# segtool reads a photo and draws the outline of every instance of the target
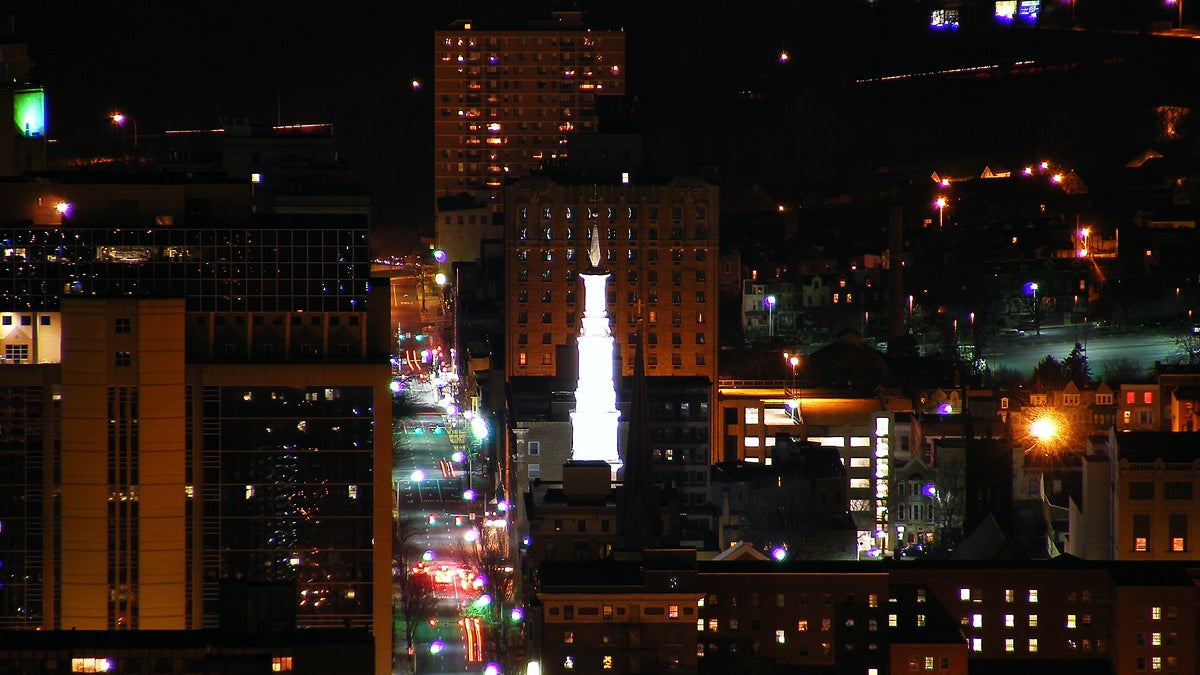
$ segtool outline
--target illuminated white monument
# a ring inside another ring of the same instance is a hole
[[[616,394],[613,375],[614,365],[614,340],[611,333],[606,307],[608,272],[600,268],[601,256],[598,227],[593,226],[589,251],[590,268],[579,275],[584,283],[585,309],[577,342],[578,350],[578,382],[575,394],[575,408],[571,413],[573,432],[572,460],[601,460],[610,463],[614,480],[622,464],[618,448],[618,424],[620,413],[616,407]]]

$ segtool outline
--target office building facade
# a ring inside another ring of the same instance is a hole
[[[227,582],[284,583],[296,591],[285,623],[301,628],[363,628],[375,631],[375,669],[390,672],[391,578],[390,399],[386,329],[387,287],[369,291],[368,218],[365,207],[249,215],[245,185],[106,186],[44,183],[9,186],[10,204],[69,203],[60,222],[34,227],[9,214],[0,233],[0,320],[3,351],[0,420],[4,472],[0,538],[5,574],[0,620],[12,628],[100,630],[217,628],[231,619],[220,590]],[[379,313],[368,314],[368,294]]]

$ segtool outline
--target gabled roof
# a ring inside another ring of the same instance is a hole
[[[1007,537],[993,514],[989,514],[959,545],[948,557],[952,560],[1023,560],[1028,559]]]
[[[755,548],[750,543],[744,542],[739,542],[724,550],[710,560],[718,561],[770,560],[770,558]]]

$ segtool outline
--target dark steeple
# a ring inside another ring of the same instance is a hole
[[[662,531],[661,500],[659,490],[653,482],[649,437],[649,409],[642,335],[639,329],[636,340],[633,393],[623,461],[623,483],[618,497],[617,530],[618,538],[626,549],[643,549],[659,545]]]

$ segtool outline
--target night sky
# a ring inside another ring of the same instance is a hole
[[[722,187],[759,184],[803,192],[842,177],[939,154],[985,155],[990,141],[1007,150],[1024,141],[1037,150],[1069,152],[1096,146],[1082,131],[1110,140],[1131,113],[1114,110],[1144,95],[1161,99],[1195,96],[1197,46],[1168,56],[1157,45],[1142,51],[1156,56],[1128,58],[1120,39],[1016,30],[931,36],[913,3],[786,3],[744,0],[735,13],[711,4],[612,0],[593,3],[591,27],[626,29],[629,85],[637,124],[646,135],[646,156],[673,161],[663,169],[685,172],[696,166],[720,166]],[[341,2],[322,5],[256,0],[187,3],[159,0],[0,0],[0,13],[14,15],[17,35],[27,40],[37,74],[47,91],[48,133],[65,147],[115,133],[107,116],[117,108],[136,118],[143,136],[171,128],[208,128],[230,118],[270,123],[334,122],[346,162],[367,176],[385,221],[431,223],[432,31],[466,17],[485,27],[515,27],[523,16],[543,15],[571,4],[531,0],[507,2]],[[1122,66],[1091,68],[1081,77],[984,80],[926,80],[912,86],[858,87],[859,79],[1030,58],[1047,65],[1120,59]],[[785,70],[773,62],[783,48],[793,57]],[[415,93],[410,84],[415,77],[426,85]]]

